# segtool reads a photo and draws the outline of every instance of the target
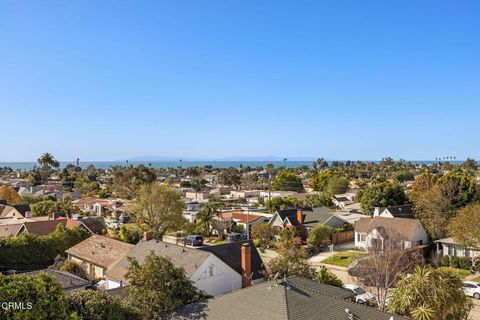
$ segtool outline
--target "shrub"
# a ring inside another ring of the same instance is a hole
[[[44,268],[54,263],[55,259],[58,255],[63,255],[65,250],[73,246],[89,237],[90,233],[83,229],[78,228],[72,229],[67,229],[62,225],[58,225],[55,231],[49,235],[45,236],[34,236],[26,234],[22,234],[16,237],[8,237],[0,240],[0,266],[7,268],[18,269],[37,269]]]
[[[450,263],[450,267],[457,268],[459,268],[459,258],[455,256],[453,256],[452,258],[451,256]]]
[[[67,261],[60,266],[59,270],[61,271],[65,271],[73,274],[84,279],[88,279],[87,271],[86,271],[84,267],[77,263],[73,261]]]
[[[469,257],[460,257],[459,260],[459,268],[462,269],[466,270],[470,270],[472,266],[472,259]]]
[[[440,261],[440,265],[446,267],[450,267],[450,257],[448,256],[443,256]]]

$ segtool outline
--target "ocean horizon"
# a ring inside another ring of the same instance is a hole
[[[172,168],[181,167],[185,168],[192,167],[203,167],[208,165],[217,168],[227,168],[231,167],[238,168],[241,166],[254,168],[261,167],[265,168],[267,164],[272,164],[276,167],[281,167],[285,165],[289,168],[296,168],[304,166],[312,167],[313,160],[311,161],[287,161],[285,162],[276,160],[272,161],[219,161],[212,160],[210,161],[190,161],[184,160],[186,161],[90,161],[80,162],[79,165],[82,168],[86,168],[91,165],[104,170],[114,166],[137,165],[141,165],[141,164],[155,168]],[[37,162],[0,162],[0,167],[9,167],[13,169],[22,171],[29,170],[39,166]],[[414,164],[426,164],[428,165],[439,161],[423,160],[412,160],[408,161]],[[76,164],[75,161],[60,162],[60,169],[70,164]],[[370,161],[360,161],[363,162],[377,163],[381,160],[372,160]],[[454,161],[447,161],[451,163],[460,163],[464,161],[456,160]],[[347,160],[336,160],[344,163]],[[327,161],[330,165],[333,161]]]

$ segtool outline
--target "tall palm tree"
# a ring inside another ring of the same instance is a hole
[[[54,168],[58,168],[59,166],[59,162],[55,159],[53,155],[47,152],[47,153],[42,154],[40,157],[37,161],[40,165],[43,168],[48,169],[52,167]]]

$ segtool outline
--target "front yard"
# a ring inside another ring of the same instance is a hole
[[[346,267],[347,267],[355,260],[366,256],[366,254],[361,252],[355,251],[343,251],[335,254],[321,261],[321,263],[339,266]]]
[[[451,267],[442,267],[438,268],[444,271],[449,271],[453,273],[456,273],[462,280],[464,279],[471,274],[469,270],[460,269]],[[473,280],[476,281],[478,280]]]

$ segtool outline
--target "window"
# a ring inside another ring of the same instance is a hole
[[[364,242],[366,241],[366,234],[361,234],[361,241]]]
[[[455,256],[455,249],[454,245],[448,245],[448,255],[451,256]]]

